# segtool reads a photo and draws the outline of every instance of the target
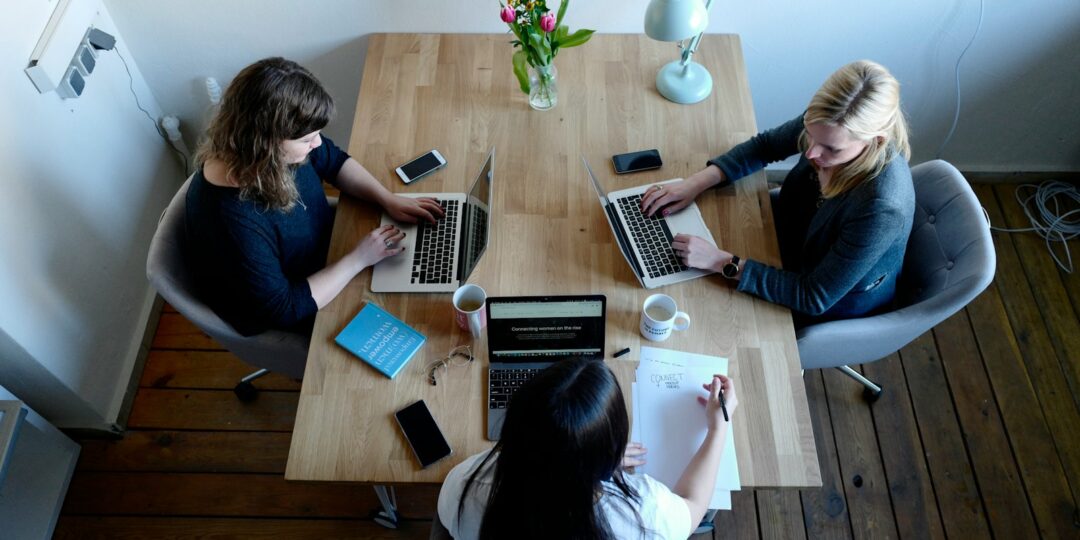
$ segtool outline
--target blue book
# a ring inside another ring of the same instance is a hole
[[[370,365],[392,380],[402,368],[425,343],[426,337],[373,303],[368,302],[335,339],[338,344]]]

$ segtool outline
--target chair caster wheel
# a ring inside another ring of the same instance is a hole
[[[884,390],[882,389],[875,392],[871,389],[865,386],[862,395],[864,401],[869,404],[875,403],[880,397]]]
[[[251,382],[240,382],[234,387],[233,391],[237,398],[242,402],[250,402],[255,400],[259,394],[259,390]]]
[[[373,519],[378,524],[386,528],[391,529],[398,529],[398,521],[390,516],[384,511],[379,511]]]

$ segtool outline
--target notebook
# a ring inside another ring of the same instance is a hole
[[[338,344],[392,380],[423,345],[427,338],[375,304],[369,301],[335,339]]]
[[[715,246],[716,242],[704,221],[696,204],[692,203],[682,210],[667,216],[655,215],[650,217],[641,213],[641,200],[644,194],[653,184],[616,191],[609,195],[604,192],[584,157],[582,159],[620,249],[638,280],[644,288],[651,289],[705,276],[714,272],[684,266],[671,247],[674,236],[681,233],[702,237]],[[673,179],[657,184],[670,184],[681,179]]]
[[[487,248],[491,223],[492,186],[495,148],[491,149],[468,193],[402,194],[408,197],[431,197],[438,200],[445,216],[434,224],[424,221],[416,224],[398,223],[384,213],[380,225],[393,224],[406,234],[403,253],[384,259],[374,266],[370,289],[374,292],[452,292],[465,282]]]
[[[602,295],[571,296],[489,297],[487,304],[487,334],[489,355],[487,409],[487,436],[489,440],[498,440],[507,406],[514,392],[543,369],[561,360],[580,357],[602,360],[604,352],[606,320],[606,297]]]

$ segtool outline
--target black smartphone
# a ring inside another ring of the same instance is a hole
[[[614,155],[612,160],[616,174],[622,174],[660,168],[662,163],[658,149],[647,150]]]
[[[395,413],[395,417],[422,468],[427,467],[443,458],[452,454],[452,450],[423,400],[419,400]]]

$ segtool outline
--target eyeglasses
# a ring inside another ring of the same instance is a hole
[[[462,345],[454,348],[444,358],[434,361],[427,366],[428,378],[429,383],[434,386],[437,385],[437,374],[440,368],[445,368],[448,366],[464,366],[469,364],[474,360],[470,347],[466,345]]]

